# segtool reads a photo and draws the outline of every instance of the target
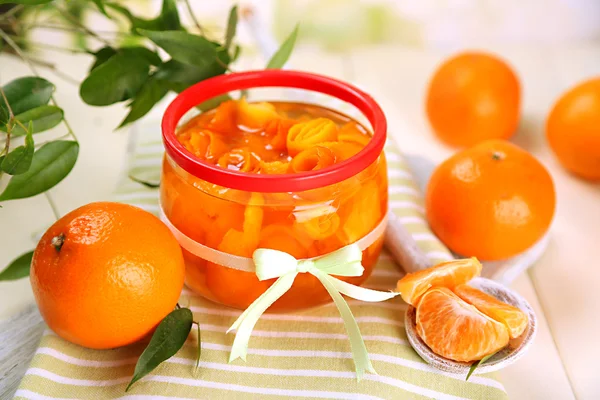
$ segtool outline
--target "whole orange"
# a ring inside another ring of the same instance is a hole
[[[583,82],[564,94],[554,106],[549,115],[546,126],[546,133],[551,148],[565,168],[583,178],[595,181],[600,181],[600,77]]]
[[[442,141],[454,146],[471,146],[487,139],[508,139],[514,134],[518,126],[520,111],[520,85],[517,77],[509,65],[494,55],[474,52],[470,52],[457,55],[444,62],[435,73],[429,85],[426,100],[426,112],[433,130]]]
[[[555,192],[553,180],[543,165],[529,153],[507,141],[499,140],[490,140],[457,153],[438,166],[432,175],[426,191],[426,206],[427,218],[433,231],[452,251],[465,256],[473,256],[483,260],[496,260],[508,258],[524,251],[540,239],[549,228],[555,209]]]
[[[31,282],[36,301],[44,319],[51,329],[66,340],[89,348],[102,349],[113,348],[133,343],[150,333],[165,316],[175,308],[184,282],[185,268],[182,253],[178,243],[169,230],[159,219],[142,209],[121,203],[97,202],[80,207],[64,216],[51,226],[41,239],[34,252],[31,268]]]

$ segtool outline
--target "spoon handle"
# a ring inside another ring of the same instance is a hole
[[[423,253],[410,233],[406,229],[395,214],[388,212],[388,223],[385,235],[385,246],[389,250],[393,257],[407,273],[413,273],[431,267],[432,263],[427,256]]]

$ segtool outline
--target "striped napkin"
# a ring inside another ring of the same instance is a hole
[[[247,363],[239,360],[229,364],[228,358],[234,336],[225,332],[241,312],[212,303],[184,288],[180,301],[182,305],[191,308],[202,329],[202,355],[199,369],[194,373],[197,337],[194,329],[183,349],[136,384],[125,394],[125,387],[131,378],[135,364],[145,345],[139,344],[120,349],[99,351],[86,349],[62,340],[50,331],[46,332],[16,395],[16,399],[189,399],[310,398],[345,399],[506,399],[507,395],[501,383],[492,375],[473,375],[467,383],[464,376],[439,371],[426,364],[412,349],[407,340],[403,323],[406,306],[400,297],[381,303],[364,303],[353,300],[349,302],[364,337],[372,362],[379,375],[366,374],[360,384],[356,380],[351,352],[342,321],[335,306],[331,304],[307,311],[284,314],[268,313],[262,316],[251,336]],[[438,262],[451,257],[446,249],[432,234],[424,221],[421,195],[404,160],[394,144],[388,143],[386,150],[389,172],[390,207],[401,219],[427,254]],[[158,182],[163,148],[160,139],[159,122],[138,126],[137,139],[130,158],[129,173],[144,180]],[[119,185],[116,195],[117,200],[138,206],[156,214],[158,210],[158,191],[127,179]],[[385,251],[365,287],[382,290],[394,288],[402,273]]]

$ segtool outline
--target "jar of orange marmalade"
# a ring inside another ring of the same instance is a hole
[[[192,290],[213,301],[244,310],[273,283],[274,279],[260,281],[252,271],[231,267],[229,260],[250,260],[254,251],[259,248],[274,249],[288,253],[299,260],[322,256],[363,239],[363,275],[358,277],[337,277],[358,286],[371,274],[383,244],[383,234],[366,236],[384,225],[387,208],[387,175],[383,149],[386,138],[386,119],[381,109],[371,97],[354,86],[328,77],[296,71],[266,70],[224,75],[203,81],[182,92],[167,108],[162,123],[163,139],[166,151],[163,163],[160,194],[162,218],[172,230],[182,246],[186,264],[186,283]],[[200,104],[232,91],[243,90],[247,93],[266,87],[303,89],[331,96],[339,102],[356,107],[369,123],[371,129],[342,113],[322,105],[291,102],[284,97],[269,101],[229,100],[182,123],[183,116]],[[332,300],[323,285],[311,274],[298,274],[290,290],[271,306],[269,310],[291,310],[312,307]]]

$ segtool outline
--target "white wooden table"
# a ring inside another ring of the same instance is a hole
[[[544,139],[543,124],[550,106],[561,92],[580,80],[600,73],[600,47],[597,43],[565,48],[494,48],[514,65],[523,83],[523,124],[514,141],[533,153],[547,166],[555,180],[558,194],[558,207],[548,251],[530,271],[518,278],[513,287],[531,302],[539,318],[539,334],[529,353],[517,363],[501,373],[510,397],[517,399],[600,399],[598,364],[600,357],[599,333],[600,275],[596,248],[600,243],[600,186],[581,181],[567,174],[552,156]],[[389,118],[390,132],[400,143],[404,151],[441,161],[453,152],[434,138],[425,120],[423,106],[426,84],[435,67],[447,54],[389,46],[363,48],[346,54],[328,54],[313,48],[298,48],[291,61],[296,68],[320,73],[355,82],[371,93],[381,104]],[[46,73],[59,86],[56,96],[81,141],[80,158],[73,172],[64,182],[51,191],[61,213],[92,201],[109,198],[122,171],[127,143],[127,131],[112,132],[124,115],[124,107],[96,108],[83,105],[78,96],[78,88]],[[3,203],[0,213],[0,265],[6,265],[14,256],[35,246],[33,234],[44,230],[54,219],[43,195],[23,201]],[[0,320],[14,314],[33,301],[28,279],[0,284]],[[54,60],[65,72],[81,78],[89,65],[87,57],[51,54]],[[26,73],[23,65],[3,55],[0,59],[0,78],[3,83]],[[258,58],[246,58],[236,69],[260,68],[262,63]]]

